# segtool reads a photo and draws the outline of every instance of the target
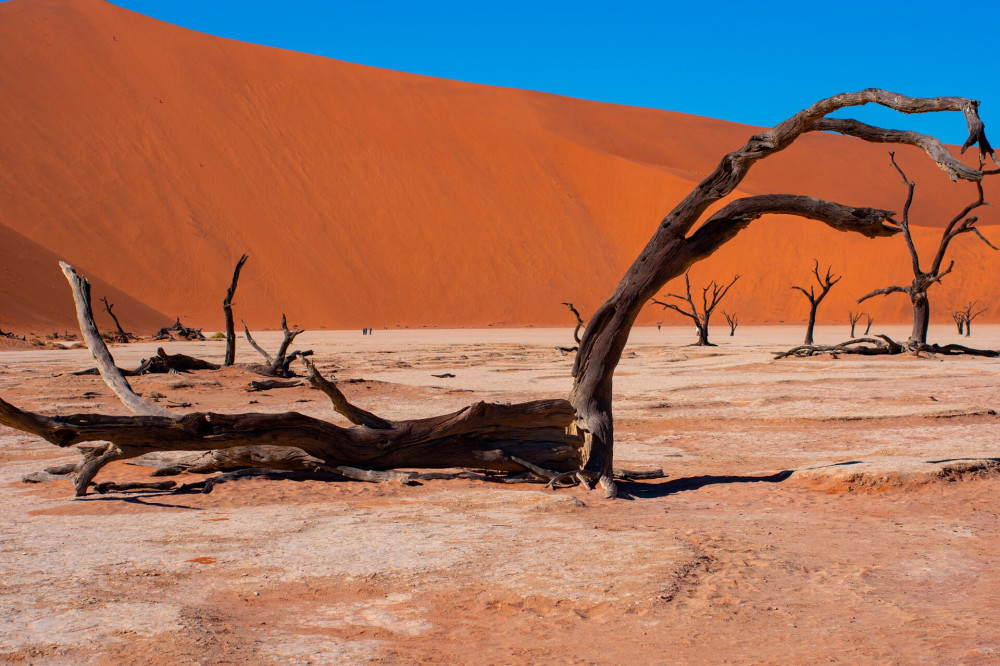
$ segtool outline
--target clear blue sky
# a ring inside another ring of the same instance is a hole
[[[979,0],[969,3],[918,0],[817,2],[715,1],[547,1],[317,0],[286,1],[114,0],[115,4],[172,23],[211,34],[385,68],[480,83],[544,91],[581,98],[680,111],[768,127],[818,99],[842,91],[879,87],[914,96],[960,95],[983,100],[981,112],[995,143],[1000,144],[1000,70],[995,61],[1000,0]],[[886,126],[932,133],[953,144],[966,139],[961,114],[902,118],[893,112],[864,109],[846,115]]]

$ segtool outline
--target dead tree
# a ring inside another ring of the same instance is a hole
[[[729,315],[724,309],[722,312],[727,322],[730,327],[730,336],[735,336],[735,331],[738,326],[738,318],[736,313]]]
[[[975,225],[979,217],[969,215],[973,210],[986,205],[981,177],[973,179],[979,196],[959,212],[945,227],[929,269],[923,270],[909,227],[909,212],[914,193],[915,183],[909,180],[895,159],[894,153],[890,152],[891,164],[900,175],[908,191],[899,225],[909,253],[914,277],[909,286],[890,286],[874,290],[859,299],[859,303],[875,296],[896,293],[905,293],[910,297],[913,313],[913,323],[908,345],[909,349],[919,349],[921,345],[926,345],[930,316],[930,307],[927,294],[930,287],[950,273],[955,265],[953,260],[946,268],[941,269],[950,243],[956,237],[965,233],[974,233],[992,249],[996,250]],[[996,173],[1000,170],[979,172],[985,174]]]
[[[113,336],[113,340],[125,344],[135,337],[123,330],[117,317],[113,311],[113,304],[109,303],[106,296],[101,298],[101,299],[105,306],[106,311],[112,319],[116,327],[117,331]]]
[[[155,340],[174,340],[172,333],[177,333],[178,337],[187,341],[196,340],[204,341],[206,339],[202,333],[202,329],[196,329],[183,326],[180,321],[179,317],[177,317],[174,326],[161,328],[153,338]]]
[[[651,302],[661,306],[665,309],[670,309],[692,319],[696,326],[698,339],[694,346],[716,346],[709,342],[709,324],[711,315],[729,290],[741,276],[737,274],[731,282],[724,286],[713,281],[702,289],[702,308],[700,313],[692,297],[689,277],[689,273],[685,271],[684,275],[686,291],[684,295],[672,294],[665,294],[663,298],[674,298],[687,303],[688,309],[683,309],[678,305],[653,298]]]
[[[855,336],[855,328],[857,323],[865,313],[860,312],[856,313],[853,311],[849,311],[850,333],[850,337],[853,339]]]
[[[265,375],[286,378],[294,376],[290,369],[290,364],[297,358],[303,358],[314,354],[311,350],[302,351],[298,350],[288,353],[288,348],[297,336],[305,331],[302,329],[289,330],[283,313],[281,326],[284,335],[277,354],[274,358],[260,347],[252,337],[246,323],[242,321],[247,339],[252,348],[262,355],[265,361],[263,365],[252,365],[248,367],[258,373]]]
[[[579,312],[572,303],[568,302],[561,303],[567,307],[574,314],[577,322],[573,332],[573,337],[577,345],[572,347],[568,347],[558,346],[557,349],[564,355],[578,350],[578,346],[580,342],[580,331],[584,328],[584,323]]]
[[[988,310],[988,308],[984,308],[976,310],[977,301],[971,301],[957,312],[961,315],[961,319],[965,329],[965,337],[971,337],[971,325],[973,320]],[[961,329],[959,331],[961,334]]]
[[[226,330],[226,348],[223,366],[231,366],[235,363],[236,347],[236,335],[234,325],[234,320],[232,310],[232,304],[241,270],[243,266],[248,259],[248,255],[242,254],[235,267],[231,283],[227,291],[226,296],[223,302]]]
[[[964,325],[964,312],[960,310],[952,313],[953,319],[957,327],[957,331],[959,335],[963,335]]]
[[[814,268],[813,273],[820,288],[820,293],[816,295],[814,286],[810,285],[808,292],[804,287],[792,285],[792,289],[799,290],[809,299],[810,305],[810,309],[804,344],[809,345],[813,345],[814,329],[817,310],[819,305],[834,285],[841,280],[841,276],[836,276],[832,275],[832,266],[828,268],[825,276],[821,276],[818,270],[818,260],[814,260]]]
[[[475,404],[450,414],[411,421],[389,422],[390,428],[374,428],[362,422],[348,428],[296,413],[217,414],[197,412],[176,416],[126,390],[115,390],[135,416],[76,415],[46,416],[21,410],[0,399],[0,422],[64,447],[94,440],[108,443],[89,452],[76,478],[77,492],[84,492],[99,469],[112,460],[129,459],[148,452],[187,451],[207,460],[204,470],[238,467],[303,470],[371,479],[386,470],[454,467],[486,470],[507,480],[549,479],[550,486],[573,481],[604,487],[607,496],[614,496],[614,422],[612,414],[613,377],[637,315],[661,287],[707,257],[757,219],[768,214],[795,215],[872,238],[894,235],[901,230],[888,210],[854,207],[801,195],[769,194],[734,198],[704,219],[706,210],[735,191],[755,163],[785,149],[806,132],[831,131],[873,142],[906,143],[920,147],[953,178],[980,181],[984,172],[961,163],[936,138],[914,132],[889,130],[827,115],[844,108],[873,103],[906,113],[962,111],[970,132],[963,149],[978,143],[981,156],[996,158],[986,138],[976,101],[959,97],[911,98],[875,88],[825,98],[772,128],[753,135],[745,145],[723,157],[719,165],[668,213],[606,302],[594,313],[583,333],[572,371],[574,381],[567,399],[549,399],[514,405]],[[86,339],[112,387],[124,383],[99,335]],[[78,317],[83,324],[89,313],[89,298],[76,297]]]
[[[866,325],[865,336],[869,335],[870,330],[874,320],[870,314],[866,312],[865,314],[866,320]]]

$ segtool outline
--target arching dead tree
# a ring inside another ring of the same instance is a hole
[[[730,336],[735,336],[735,331],[739,324],[737,314],[735,313],[729,315],[724,309],[722,312],[727,322],[730,327]]]
[[[692,297],[689,277],[689,273],[685,272],[684,276],[686,290],[684,295],[672,294],[666,294],[663,298],[674,298],[687,303],[687,310],[673,303],[669,303],[652,298],[651,302],[661,306],[665,309],[671,309],[691,319],[695,322],[698,338],[694,346],[716,346],[709,342],[709,324],[711,316],[715,309],[729,290],[741,276],[737,274],[731,282],[726,285],[717,284],[714,280],[702,289],[702,309],[699,311]]]
[[[563,302],[562,304],[568,307],[568,308],[576,318],[576,325],[573,332],[573,337],[577,345],[572,347],[568,347],[558,346],[557,349],[564,355],[578,350],[578,346],[580,342],[580,332],[584,327],[584,323],[579,312],[571,302]]]
[[[83,490],[103,463],[155,451],[191,451],[240,461],[234,466],[332,470],[347,466],[370,473],[399,468],[468,467],[510,475],[548,477],[552,486],[572,479],[603,487],[609,496],[615,495],[614,467],[613,377],[637,315],[662,286],[717,250],[755,220],[767,214],[795,215],[872,238],[892,235],[900,231],[889,210],[849,206],[799,195],[773,194],[735,198],[703,220],[708,208],[733,193],[756,162],[782,151],[807,131],[832,131],[870,141],[912,144],[926,151],[952,178],[979,181],[984,173],[959,162],[937,139],[917,133],[883,129],[827,115],[847,107],[873,103],[906,113],[963,111],[970,133],[963,149],[978,143],[981,156],[994,156],[977,113],[978,102],[959,97],[912,98],[874,88],[825,98],[774,127],[752,136],[745,145],[723,157],[719,165],[668,213],[606,302],[593,314],[582,335],[573,370],[574,383],[567,399],[542,400],[516,405],[475,404],[451,414],[412,421],[394,422],[389,430],[361,425],[343,427],[299,414],[235,414],[193,413],[177,416],[147,411],[158,407],[131,394],[144,404],[127,403],[137,416],[72,415],[51,417],[27,412],[0,400],[0,423],[37,435],[61,447],[88,441],[108,442],[91,453],[76,480]]]
[[[231,366],[235,363],[236,351],[236,335],[234,325],[234,320],[232,310],[232,304],[241,270],[243,266],[248,259],[248,255],[242,254],[235,267],[231,283],[228,289],[223,303],[226,331],[226,348],[223,366]]]
[[[857,323],[865,313],[859,312],[849,311],[850,333],[850,337],[853,339],[855,336],[855,328]]]
[[[890,152],[891,164],[900,175],[907,190],[907,196],[899,223],[911,261],[913,280],[909,286],[891,286],[877,289],[861,297],[859,303],[875,296],[896,293],[905,293],[910,297],[913,313],[913,326],[907,346],[914,351],[926,344],[930,317],[930,307],[927,295],[929,288],[951,272],[954,266],[954,260],[942,270],[943,262],[950,243],[957,236],[967,233],[974,233],[992,249],[996,250],[975,225],[979,217],[969,215],[973,210],[986,205],[981,177],[973,180],[979,196],[959,212],[945,227],[933,259],[927,271],[923,270],[909,227],[909,212],[914,193],[915,183],[909,180],[895,159],[894,153]]]
[[[105,306],[106,311],[112,319],[115,325],[117,330],[113,337],[114,341],[125,344],[135,337],[125,331],[122,327],[117,317],[113,311],[114,304],[108,302],[107,297],[105,296],[101,298],[101,300]]]
[[[971,325],[973,320],[988,310],[988,308],[975,309],[979,301],[971,301],[958,311],[960,317],[965,330],[965,337],[971,337]],[[959,333],[962,332],[960,326]]]
[[[814,260],[814,268],[813,273],[820,288],[819,295],[815,291],[815,287],[810,285],[808,292],[804,287],[792,285],[792,289],[799,290],[809,299],[810,305],[810,309],[804,344],[809,345],[813,344],[815,320],[818,307],[833,286],[841,280],[841,276],[834,276],[832,273],[832,266],[828,268],[825,276],[821,276],[818,270],[818,260]]]

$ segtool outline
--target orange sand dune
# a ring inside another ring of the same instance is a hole
[[[398,73],[208,36],[165,24],[97,0],[16,0],[0,4],[0,82],[5,108],[0,117],[0,221],[59,257],[94,269],[100,277],[159,312],[210,328],[221,325],[221,300],[237,256],[251,254],[237,297],[237,314],[255,328],[276,326],[282,312],[305,327],[538,325],[570,323],[560,301],[572,300],[588,313],[608,295],[662,216],[728,151],[741,145],[754,128],[689,115],[617,106]],[[850,298],[887,281],[905,280],[907,265],[899,239],[870,241],[828,231],[811,222],[762,220],[717,256],[695,268],[695,282],[740,272],[746,276],[727,304],[746,322],[796,320],[805,313],[787,285],[807,279],[813,256],[848,275],[821,312],[821,320],[842,320]],[[888,165],[886,149],[819,134],[755,169],[743,192],[791,191],[857,204],[900,208],[904,188]],[[959,240],[959,267],[935,301],[938,320],[963,299],[1000,302],[995,255],[973,237]],[[935,227],[973,194],[971,184],[953,184],[917,150],[899,149],[899,159],[919,186],[913,221]],[[28,325],[55,318],[54,280],[8,292],[0,320]],[[869,306],[881,320],[906,317],[897,297]],[[119,313],[145,323],[144,315],[120,298]],[[668,320],[651,308],[642,321]],[[984,223],[1000,223],[993,210],[984,214]]]
[[[33,333],[41,335],[67,331],[78,332],[73,300],[65,278],[58,265],[59,258],[52,252],[0,223],[0,329],[21,334]],[[94,306],[96,322],[101,330],[114,330],[114,324],[105,311],[101,298],[106,297],[111,304],[123,327],[130,332],[145,332],[171,324],[168,318],[103,280],[86,266],[77,266],[78,271],[86,274],[91,282],[91,295]]]

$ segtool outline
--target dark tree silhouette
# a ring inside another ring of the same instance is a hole
[[[223,305],[226,329],[226,348],[223,366],[231,366],[235,363],[236,351],[236,335],[234,325],[234,320],[232,310],[232,304],[241,270],[248,259],[248,255],[242,254],[235,267],[231,283],[224,298]]]
[[[105,309],[112,319],[115,325],[117,330],[113,337],[114,341],[122,343],[127,343],[134,337],[123,329],[117,317],[113,311],[114,304],[108,302],[106,295],[100,299],[105,304]]]
[[[584,328],[584,323],[579,312],[571,302],[563,302],[562,304],[568,307],[568,308],[576,318],[576,325],[573,332],[573,337],[577,345],[572,347],[566,347],[558,346],[557,349],[564,355],[568,353],[577,351],[581,339],[580,336],[580,331]]]
[[[672,294],[665,294],[663,298],[674,298],[686,303],[688,309],[684,309],[680,306],[655,299],[651,299],[652,303],[677,312],[693,320],[696,326],[698,339],[694,346],[716,346],[709,342],[709,324],[711,316],[718,305],[732,286],[742,276],[736,275],[731,282],[726,285],[717,284],[714,280],[702,289],[702,309],[699,311],[692,297],[689,273],[685,272],[684,276],[686,290],[684,295]]]
[[[988,308],[975,309],[979,301],[971,301],[952,316],[956,314],[960,315],[962,324],[964,324],[965,333],[965,337],[971,337],[971,325],[973,320],[988,310]],[[960,325],[959,333],[963,332]]]
[[[952,313],[952,317],[956,325],[958,334],[962,335],[964,328],[964,313],[960,310]]]
[[[810,309],[804,344],[809,345],[813,344],[815,322],[817,310],[819,305],[834,285],[841,280],[841,276],[836,276],[832,275],[832,266],[828,268],[825,276],[821,276],[818,270],[818,260],[814,260],[815,263],[813,273],[820,288],[820,292],[817,294],[814,286],[810,285],[808,292],[804,287],[792,285],[792,289],[799,290],[809,299],[810,305]]]
[[[870,314],[866,312],[865,314],[866,318],[866,324],[865,335],[868,335],[874,320]]]
[[[911,300],[913,311],[913,326],[907,346],[918,351],[921,345],[926,345],[930,316],[930,307],[927,295],[929,288],[951,272],[954,266],[954,260],[946,268],[941,268],[950,243],[956,237],[965,233],[974,233],[993,250],[998,249],[975,227],[978,217],[969,215],[973,210],[986,205],[981,177],[973,180],[979,196],[959,212],[945,227],[935,254],[928,271],[922,269],[909,227],[909,212],[914,193],[915,183],[909,180],[895,159],[894,153],[890,152],[891,163],[902,179],[907,188],[907,196],[899,224],[909,253],[914,277],[909,286],[890,286],[875,290],[858,299],[859,303],[875,296],[893,293],[906,293]],[[984,174],[997,173],[1000,169],[989,172],[979,171]]]
[[[853,339],[855,336],[855,328],[857,323],[865,313],[860,312],[849,311],[850,333],[850,337]]]
[[[248,473],[260,473],[260,468],[373,480],[406,480],[410,475],[386,470],[455,467],[490,471],[506,481],[545,480],[552,486],[568,482],[601,486],[608,496],[615,496],[613,378],[633,325],[642,308],[669,282],[734,238],[754,220],[770,214],[795,215],[872,238],[893,235],[901,230],[888,210],[847,206],[802,195],[766,194],[731,199],[705,218],[705,212],[737,190],[755,163],[785,149],[806,132],[831,131],[873,142],[905,143],[921,148],[954,179],[981,180],[984,172],[961,163],[938,139],[914,132],[883,129],[852,120],[827,116],[844,108],[873,103],[906,113],[962,111],[970,132],[962,150],[978,143],[981,156],[996,158],[986,138],[976,100],[956,97],[911,98],[875,88],[825,98],[768,130],[760,131],[730,154],[660,221],[653,235],[604,304],[595,311],[583,333],[572,371],[573,381],[568,397],[512,405],[477,403],[451,414],[389,423],[390,428],[373,427],[355,413],[350,428],[297,413],[172,413],[136,395],[124,380],[99,336],[85,336],[104,376],[135,416],[101,415],[52,416],[23,411],[0,399],[0,422],[65,447],[95,440],[103,444],[89,448],[76,479],[77,493],[84,494],[95,474],[108,462],[160,451],[187,451],[187,468],[201,471],[252,468]],[[67,265],[82,328],[92,319],[88,291]],[[340,401],[331,399],[333,409],[351,414]]]
[[[730,327],[730,336],[735,336],[735,331],[739,324],[737,313],[729,314],[724,310],[722,312],[727,322]]]

